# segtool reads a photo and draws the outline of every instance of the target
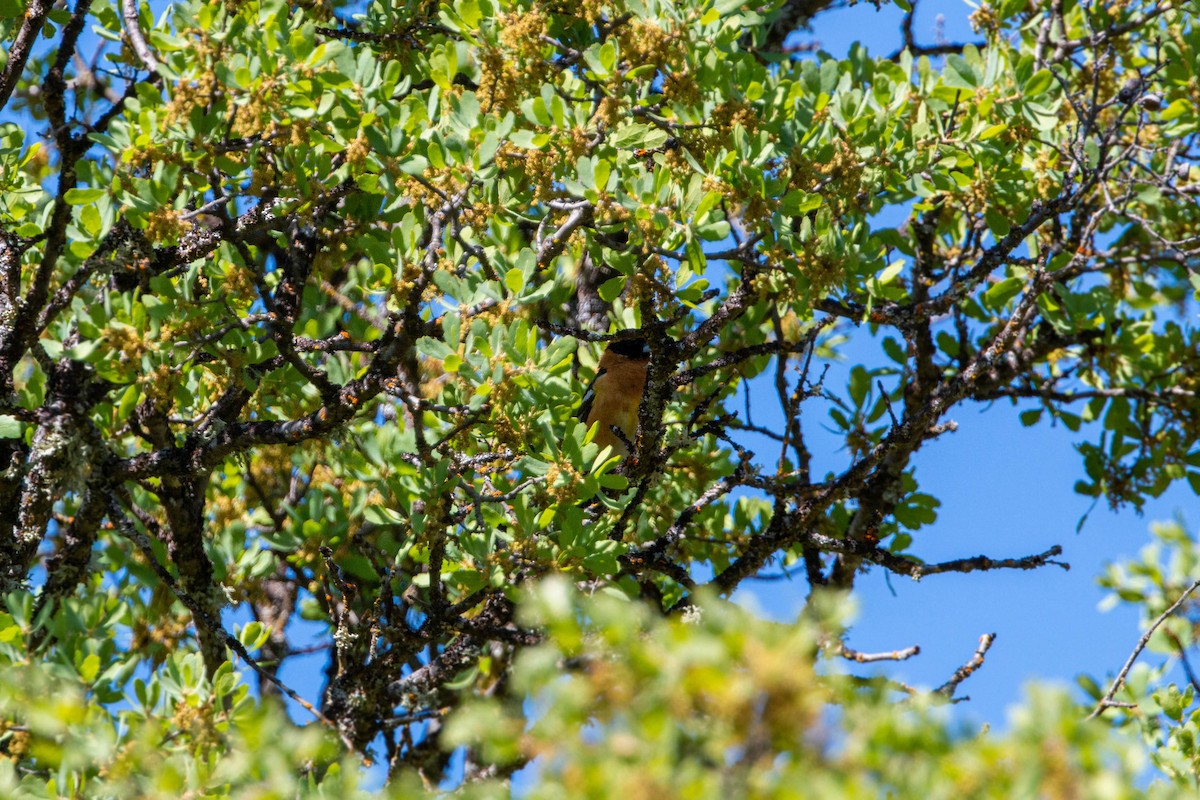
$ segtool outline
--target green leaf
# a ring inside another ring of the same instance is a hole
[[[525,129],[520,129],[512,132],[509,136],[509,141],[516,146],[526,149],[542,149],[550,140],[548,136]]]
[[[84,341],[66,349],[64,353],[67,358],[78,361],[84,361],[96,351],[98,343],[94,341]]]
[[[1002,238],[1010,232],[1011,228],[1011,224],[1007,215],[1000,210],[990,205],[984,209],[985,220],[989,228],[997,239]]]
[[[0,643],[11,643],[19,640],[22,633],[21,626],[15,622],[11,614],[0,611]]]
[[[946,85],[955,88],[967,88],[974,89],[978,84],[978,79],[974,69],[966,59],[956,54],[947,55],[945,78]]]
[[[0,438],[10,439],[22,437],[22,424],[17,418],[9,415],[0,415]]]
[[[1035,425],[1039,422],[1043,414],[1043,409],[1038,408],[1024,411],[1020,413],[1019,418],[1022,425],[1028,427]]]
[[[601,299],[608,303],[613,302],[624,290],[627,280],[626,276],[617,276],[602,283],[598,289],[598,293]]]
[[[1032,76],[1025,84],[1024,93],[1026,97],[1034,97],[1042,94],[1055,82],[1051,73],[1048,69],[1041,69]]]
[[[907,359],[905,351],[896,339],[892,337],[885,337],[882,343],[883,349],[889,358],[898,364],[904,364]]]
[[[1025,279],[1018,277],[1010,277],[996,283],[985,292],[983,299],[985,305],[994,310],[1003,308],[1022,291],[1025,285]]]
[[[253,651],[259,649],[267,640],[270,634],[269,628],[261,622],[256,620],[247,624],[237,632],[237,637],[240,643],[249,651]]]
[[[64,198],[69,205],[85,205],[96,202],[108,194],[107,190],[96,188],[72,188],[66,192]]]
[[[855,366],[851,371],[849,386],[849,394],[852,401],[856,407],[862,407],[865,400],[871,389],[871,375],[863,366]]]
[[[616,62],[616,48],[614,43],[611,39],[601,44],[593,44],[584,51],[584,59],[590,69],[600,78],[604,78],[610,75]]]
[[[363,515],[366,520],[377,525],[402,525],[406,523],[406,520],[399,512],[392,508],[380,505],[369,505],[363,510]]]
[[[881,285],[888,284],[901,274],[906,264],[905,260],[900,259],[890,264],[877,274],[875,278],[876,282]]]
[[[609,141],[613,146],[621,148],[638,148],[653,149],[659,147],[665,143],[669,137],[666,131],[656,127],[640,123],[632,123],[618,128],[612,135]]]
[[[517,267],[514,267],[506,272],[504,280],[505,285],[513,295],[520,295],[525,287],[525,276],[523,270]]]
[[[477,0],[457,0],[455,10],[464,23],[471,28],[476,28],[479,24],[482,18],[482,14]]]
[[[100,658],[97,654],[93,653],[84,658],[79,667],[79,674],[84,683],[90,683],[94,682],[99,672],[101,662]]]
[[[1004,123],[998,123],[990,126],[985,129],[979,134],[978,139],[982,141],[993,138],[1008,129],[1008,125]]]

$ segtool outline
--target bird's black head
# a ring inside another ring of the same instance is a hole
[[[611,342],[608,347],[608,349],[620,356],[632,359],[648,359],[650,355],[647,343],[644,338],[638,337],[639,338],[628,339]]]

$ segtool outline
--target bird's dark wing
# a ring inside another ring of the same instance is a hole
[[[577,419],[586,425],[595,400],[595,388],[598,379],[605,374],[607,370],[601,369],[594,376],[586,389],[577,415]]]

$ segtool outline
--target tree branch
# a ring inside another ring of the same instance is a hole
[[[1140,638],[1133,650],[1108,690],[1088,716],[1089,720],[1098,717],[1106,708],[1116,705],[1113,701],[1114,696],[1124,684],[1125,680],[1135,661],[1148,644],[1151,638],[1160,625],[1176,612],[1200,585],[1200,579],[1196,579],[1186,588],[1173,604],[1155,619]]]

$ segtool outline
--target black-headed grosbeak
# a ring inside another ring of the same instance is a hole
[[[637,431],[639,410],[646,383],[646,373],[650,355],[646,340],[640,337],[611,342],[602,355],[597,372],[583,399],[578,417],[588,426],[599,423],[594,442],[602,448],[611,445],[615,454],[625,456],[630,453],[625,441],[632,443]],[[614,432],[614,428],[620,431],[626,441]]]

